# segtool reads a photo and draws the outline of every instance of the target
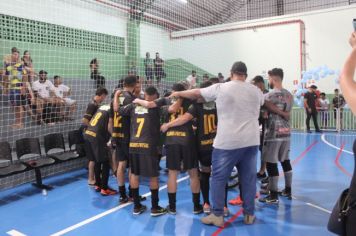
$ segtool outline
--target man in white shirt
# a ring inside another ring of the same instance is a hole
[[[55,102],[53,95],[54,90],[54,86],[51,81],[47,81],[47,72],[43,70],[42,69],[39,73],[39,80],[35,81],[32,85],[32,88],[35,94],[36,100],[36,107],[37,121],[39,124],[43,123],[42,116],[44,107],[47,106],[55,104],[56,100]]]
[[[76,101],[68,97],[71,93],[71,89],[67,86],[63,84],[62,79],[60,76],[56,75],[55,77],[54,75],[54,94],[56,98],[55,99],[60,106],[60,115],[66,120],[71,120],[73,119],[69,117],[69,114],[74,114],[74,113],[76,109]],[[69,111],[67,113],[66,110],[66,106],[69,107]]]
[[[186,79],[186,80],[189,84],[189,88],[187,89],[191,89],[196,87],[197,83],[196,79],[197,81],[196,71],[194,70],[193,69],[191,75],[189,75]]]
[[[320,95],[319,102],[320,106],[319,109],[321,116],[321,127],[322,129],[326,129],[328,126],[328,121],[329,119],[328,112],[330,104],[328,98],[327,100],[326,95],[325,93],[321,93]]]
[[[201,219],[202,223],[207,224],[211,224],[221,227],[224,225],[223,213],[225,190],[225,185],[229,177],[234,166],[238,168],[240,184],[243,190],[241,194],[243,199],[244,219],[244,224],[253,224],[255,219],[254,213],[255,207],[254,201],[256,190],[256,157],[260,141],[258,119],[260,112],[260,108],[263,104],[271,111],[283,116],[289,119],[289,113],[284,112],[270,102],[264,100],[263,94],[256,86],[245,82],[247,75],[247,66],[242,62],[235,62],[231,69],[231,82],[219,83],[203,89],[196,89],[185,91],[172,93],[171,97],[180,97],[192,99],[197,99],[202,98],[207,102],[212,101],[216,102],[218,121],[216,137],[213,144],[214,149],[212,156],[212,170],[211,189],[213,210],[210,215]]]

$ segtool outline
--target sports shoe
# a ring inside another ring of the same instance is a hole
[[[230,214],[230,212],[228,208],[226,207],[224,207],[224,211],[223,215],[224,217],[228,217]]]
[[[244,214],[244,224],[249,225],[250,225],[254,224],[255,220],[256,219],[254,215],[250,215],[246,214],[245,216]]]
[[[201,204],[200,204],[196,206],[194,206],[193,213],[194,214],[199,214],[203,212],[203,208]]]
[[[101,188],[99,186],[95,185],[94,188],[96,192],[101,192]]]
[[[240,194],[238,197],[229,201],[229,204],[232,205],[242,205],[243,202],[240,196]]]
[[[203,212],[206,214],[210,214],[211,212],[211,208],[209,204],[208,203],[204,203],[203,208]]]
[[[167,209],[163,208],[159,206],[156,208],[151,208],[151,216],[158,216],[166,214],[168,212]]]
[[[139,195],[141,196],[139,196],[140,202],[147,200],[145,199],[148,199],[144,196]],[[128,201],[133,202],[134,201],[133,197],[129,197],[128,200]]]
[[[291,200],[292,198],[291,189],[290,188],[286,188],[282,190],[283,191],[278,194],[282,195],[280,196],[287,197],[287,199]]]
[[[261,183],[264,184],[270,183],[269,182],[269,177],[268,176],[266,177],[262,179],[261,178]]]
[[[171,208],[169,204],[166,208],[166,209],[169,214],[176,215],[176,208]]]
[[[266,173],[265,172],[262,174],[261,175],[258,171],[257,175],[257,179],[262,179],[267,177]]]
[[[145,210],[146,212],[147,207],[144,205],[140,204],[140,206],[136,207],[134,207],[133,213],[134,215],[138,215],[144,212]]]
[[[106,196],[113,195],[117,194],[117,191],[110,188],[106,188],[108,189],[103,190],[105,189],[101,189],[100,193],[102,194],[100,195]]]
[[[201,222],[204,224],[210,225],[214,225],[219,227],[223,227],[224,225],[224,220],[223,216],[217,216],[213,213],[205,217],[201,218]]]
[[[127,196],[126,195],[126,194],[122,195],[121,195],[119,199],[119,204],[124,204],[128,202],[129,200]]]
[[[278,204],[279,202],[278,195],[274,196],[275,194],[274,195],[271,191],[270,194],[269,193],[266,197],[262,198],[259,199],[259,202],[270,204]]]

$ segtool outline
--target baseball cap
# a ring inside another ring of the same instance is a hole
[[[231,73],[241,75],[247,75],[247,68],[245,64],[246,63],[244,63],[240,61],[234,63],[231,69]]]

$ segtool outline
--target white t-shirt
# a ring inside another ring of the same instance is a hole
[[[189,75],[186,79],[187,82],[189,83],[190,87],[196,87],[196,76]]]
[[[54,86],[54,92],[57,97],[62,98],[64,97],[64,93],[65,93],[69,92],[70,88],[67,86],[62,84],[61,83],[58,87]]]
[[[33,83],[32,88],[33,90],[38,92],[39,95],[43,98],[49,98],[50,96],[50,91],[54,91],[54,87],[55,88],[52,82],[48,80],[47,80],[43,83],[42,83],[38,80]]]
[[[320,106],[322,111],[327,111],[329,108],[329,100],[327,98],[324,100],[323,101],[320,97],[319,100]]]
[[[217,134],[213,146],[218,149],[231,150],[252,146],[256,146],[260,144],[260,137],[258,119],[260,112],[260,108],[264,103],[264,97],[260,89],[250,83],[239,81],[231,81],[229,82],[216,84],[200,90],[202,96],[207,102],[216,101],[218,120]]]

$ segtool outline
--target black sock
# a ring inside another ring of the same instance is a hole
[[[119,190],[120,196],[126,196],[126,189],[124,184],[123,186],[119,186]]]
[[[131,188],[131,191],[134,202],[134,207],[136,208],[140,206],[139,191],[139,189],[137,188]]]
[[[128,195],[129,197],[133,197],[132,189],[130,185],[128,187]]]
[[[151,201],[152,207],[153,209],[157,209],[158,207],[159,198],[158,193],[158,189],[151,189]]]
[[[196,207],[200,205],[200,193],[192,193],[193,202],[195,207]]]
[[[175,210],[176,208],[176,193],[168,193],[169,201],[169,205],[171,209]]]
[[[225,200],[224,205],[226,208],[227,206],[227,200],[228,190],[228,186],[226,183],[225,190],[225,197],[224,202]]]
[[[204,203],[206,203],[210,204],[209,198],[210,180],[210,173],[206,173],[202,172],[200,174],[200,179],[201,191],[203,198]]]

